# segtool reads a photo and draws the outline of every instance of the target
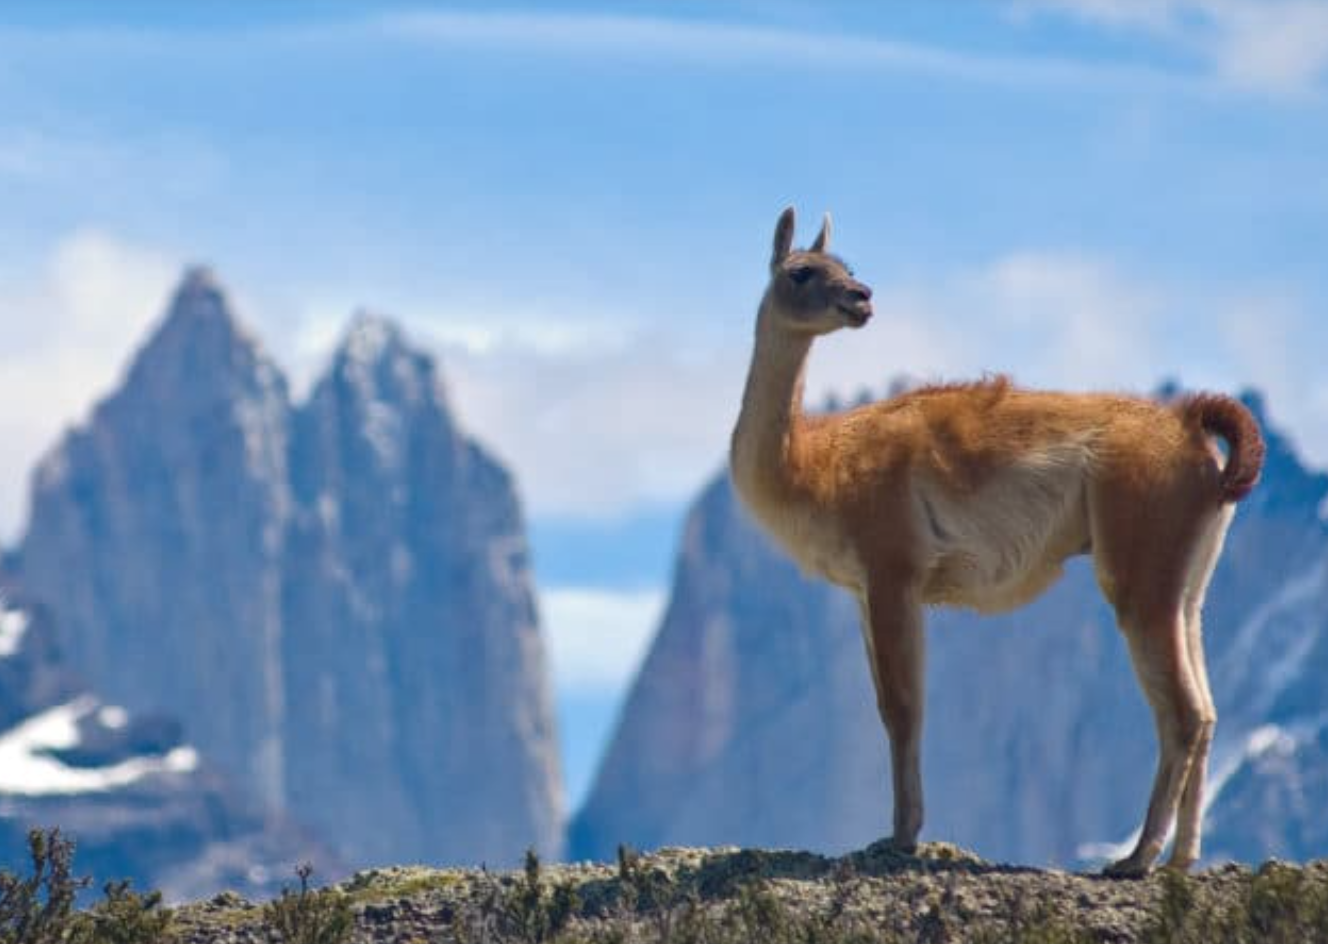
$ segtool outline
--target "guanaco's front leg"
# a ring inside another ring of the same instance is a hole
[[[923,798],[920,763],[924,692],[925,643],[922,612],[913,588],[905,582],[885,577],[871,581],[864,603],[864,630],[880,714],[888,735],[891,750],[894,809],[892,845],[906,851],[914,851],[923,820]]]

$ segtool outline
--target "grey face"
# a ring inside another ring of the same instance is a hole
[[[866,324],[872,313],[870,287],[855,279],[844,261],[828,252],[831,225],[830,216],[826,215],[820,232],[808,250],[791,249],[795,221],[793,209],[789,208],[782,213],[776,226],[771,264],[771,291],[776,309],[789,327],[815,334],[821,334],[847,327],[859,328]]]
[[[795,251],[788,254],[775,271],[772,289],[781,309],[789,320],[798,326],[818,334],[846,327],[861,328],[872,316],[871,288],[854,278],[842,260],[823,252]]]

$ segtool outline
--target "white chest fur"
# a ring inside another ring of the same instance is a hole
[[[796,505],[780,505],[764,506],[757,502],[750,506],[759,521],[793,559],[805,575],[819,577],[856,592],[864,591],[866,584],[865,568],[856,548],[835,518],[816,514],[812,509]]]

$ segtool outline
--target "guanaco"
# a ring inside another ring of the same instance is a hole
[[[848,589],[860,603],[865,647],[891,754],[894,847],[913,852],[924,817],[920,756],[924,695],[924,605],[954,605],[989,613],[1013,609],[1035,598],[1060,576],[1066,558],[1089,553],[1102,592],[1113,608],[1156,724],[1160,758],[1143,826],[1133,852],[1105,868],[1109,875],[1136,876],[1148,872],[1176,824],[1170,867],[1185,871],[1199,858],[1204,778],[1217,715],[1207,677],[1200,624],[1202,603],[1235,508],[1258,481],[1265,452],[1254,416],[1234,398],[1211,394],[1190,395],[1166,404],[1127,395],[1024,391],[1003,378],[922,388],[834,415],[810,416],[802,411],[803,370],[814,338],[845,327],[860,328],[872,317],[871,292],[828,248],[832,226],[828,213],[810,249],[793,250],[795,215],[790,207],[777,220],[767,289],[759,306],[753,355],[730,451],[731,478],[748,509],[804,570]],[[1212,438],[1226,440],[1225,458]]]

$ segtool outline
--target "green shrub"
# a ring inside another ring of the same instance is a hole
[[[33,829],[27,835],[32,872],[26,877],[19,877],[7,871],[0,871],[0,944],[60,944],[70,939],[74,929],[74,906],[78,893],[89,884],[90,879],[74,877],[72,870],[74,843],[63,837],[58,829],[43,830]]]
[[[1328,882],[1308,870],[1270,861],[1225,897],[1210,893],[1201,896],[1194,881],[1181,874],[1167,871],[1162,874],[1163,889],[1162,900],[1140,937],[1147,944],[1208,944],[1217,940],[1234,944],[1300,944],[1304,941],[1328,941]]]
[[[336,889],[310,890],[309,879],[313,871],[311,864],[303,863],[295,871],[300,883],[299,892],[292,892],[290,888],[283,888],[281,895],[265,906],[263,916],[265,925],[276,932],[281,944],[343,944],[348,941],[354,926],[354,917],[348,897]]]
[[[498,880],[486,874],[486,883],[477,905],[461,916],[456,925],[458,940],[475,944],[512,941],[524,944],[552,944],[569,940],[565,935],[581,904],[572,883],[565,882],[549,887],[542,877],[542,866],[536,853],[531,848],[526,854],[523,874],[513,888],[507,888]]]
[[[128,881],[108,882],[104,887],[104,899],[76,918],[76,930],[71,938],[71,944],[163,944],[171,940],[172,914],[162,907],[161,892],[153,891],[143,895],[132,891]]]

